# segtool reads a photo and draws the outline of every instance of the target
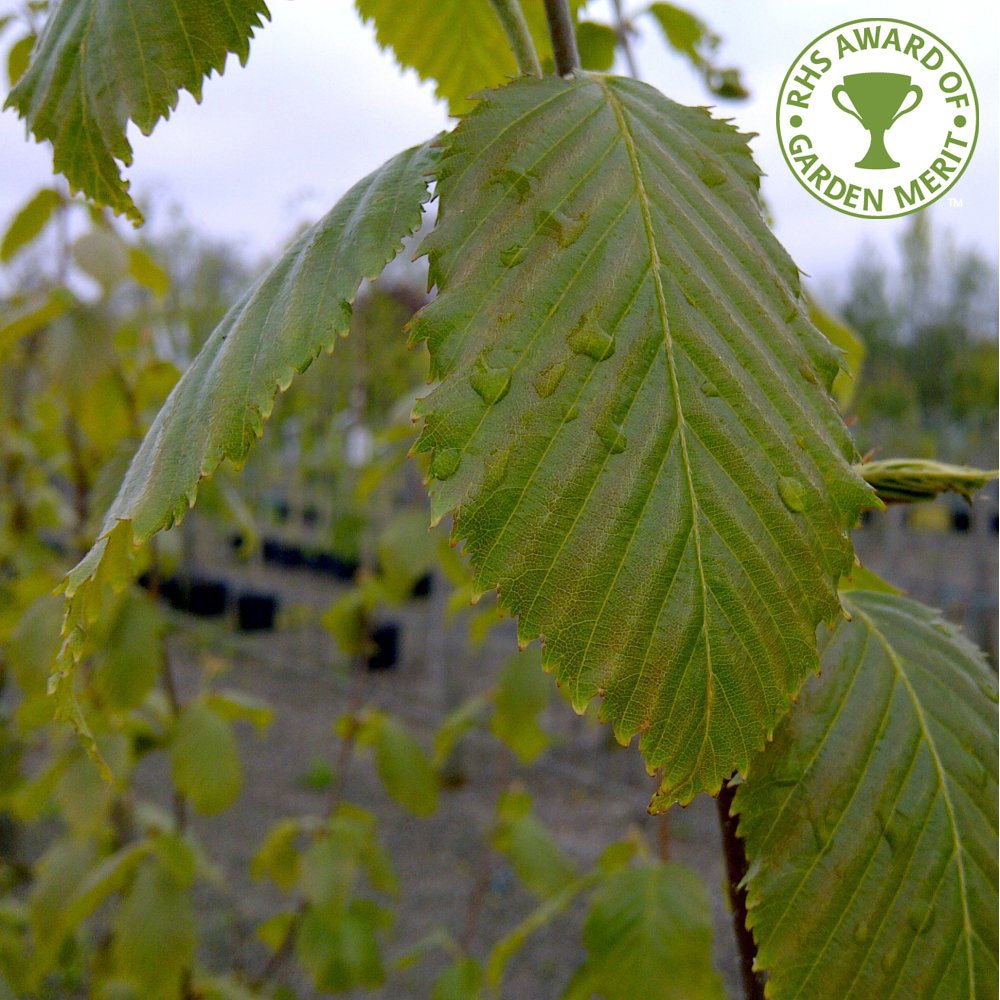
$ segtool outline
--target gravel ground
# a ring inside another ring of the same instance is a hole
[[[655,849],[661,823],[668,823],[670,857],[695,869],[710,887],[715,925],[715,963],[732,998],[739,997],[736,955],[728,916],[714,802],[703,795],[687,809],[673,809],[666,820],[649,817],[644,810],[653,786],[636,753],[609,743],[606,727],[577,716],[556,696],[544,716],[556,742],[532,768],[499,762],[496,741],[473,732],[462,744],[460,764],[466,781],[444,792],[436,815],[416,821],[387,799],[367,757],[355,756],[350,768],[344,796],[377,814],[381,839],[390,850],[402,885],[396,924],[385,949],[390,959],[406,951],[437,926],[459,938],[466,925],[471,890],[484,866],[484,838],[490,831],[497,788],[516,778],[532,793],[537,812],[579,866],[589,865],[606,845],[636,826]],[[246,775],[245,791],[235,807],[215,819],[194,818],[195,829],[222,870],[224,890],[206,889],[201,909],[205,958],[260,969],[267,956],[249,929],[283,903],[271,885],[249,880],[249,863],[269,826],[280,817],[322,812],[324,794],[305,789],[300,778],[314,759],[333,760],[336,748],[330,725],[347,705],[350,682],[343,659],[312,619],[339,593],[337,586],[307,571],[280,571],[253,565],[230,570],[230,581],[281,594],[284,626],[274,632],[242,637],[222,625],[198,625],[201,642],[178,638],[173,655],[182,694],[191,695],[199,673],[199,649],[215,648],[234,664],[222,682],[269,701],[275,709],[274,723],[263,738],[241,727]],[[479,649],[470,651],[463,622],[442,629],[439,594],[392,615],[405,626],[401,662],[395,671],[365,675],[365,702],[400,715],[428,747],[433,729],[450,704],[489,687],[515,648],[512,624],[502,623]],[[996,542],[984,520],[968,534],[943,536],[906,530],[899,511],[858,534],[857,543],[864,562],[907,588],[915,596],[939,605],[996,655]],[[501,996],[539,1000],[557,997],[582,955],[583,904],[578,904],[533,938],[508,967]],[[507,866],[494,854],[472,949],[479,956],[534,906]],[[426,997],[446,958],[438,951],[405,971],[393,971],[384,989],[368,995],[387,998]],[[140,786],[155,799],[166,787],[162,761],[145,764]],[[309,986],[289,969],[287,981],[309,998]]]

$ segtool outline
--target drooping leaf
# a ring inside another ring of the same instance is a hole
[[[670,863],[652,867],[633,867],[614,874],[595,892],[583,933],[589,957],[575,975],[564,995],[565,1000],[587,1000],[595,995],[607,1000],[635,1000],[638,996],[652,1000],[724,1000],[721,982],[711,963],[712,923],[707,893],[698,876],[678,864]]]
[[[40,233],[63,200],[59,192],[51,188],[42,188],[20,209],[11,222],[0,243],[0,261],[7,263],[24,247],[31,243]]]
[[[950,1000],[984,1000],[997,995],[997,792],[996,679],[980,653],[930,608],[889,593],[853,589],[842,596],[852,621],[839,623],[823,653],[823,675],[808,682],[799,703],[777,730],[773,744],[754,761],[734,801],[751,866],[748,878],[749,921],[759,945],[758,963],[769,973],[768,996],[773,999],[854,1000],[946,997]]]
[[[435,94],[447,102],[452,115],[467,112],[473,105],[472,96],[484,88],[499,85],[518,74],[517,67],[500,23],[489,0],[412,0],[402,3],[397,0],[356,0],[357,11],[365,21],[373,23],[379,46],[392,49],[401,65],[415,69],[421,79],[435,81]],[[522,0],[522,8],[541,60],[552,60],[552,55],[543,0]],[[574,11],[582,5],[581,0],[570,0]]]
[[[52,141],[55,169],[65,175],[72,189],[138,222],[142,217],[128,193],[128,182],[122,178],[120,165],[130,165],[133,151],[126,137],[127,122],[134,122],[146,136],[176,106],[180,89],[186,89],[200,102],[203,81],[213,70],[222,73],[228,53],[236,54],[245,65],[253,32],[269,14],[263,0],[175,0],[169,4],[153,0],[65,0],[53,6],[26,70],[4,105],[17,110],[36,139]]]
[[[138,451],[92,549],[67,578],[63,587],[69,599],[63,667],[64,677],[101,605],[103,585],[119,586],[128,575],[133,547],[179,520],[194,501],[200,480],[212,474],[224,458],[240,464],[262,432],[276,396],[325,349],[329,351],[349,327],[351,303],[363,278],[374,278],[399,249],[402,238],[418,227],[434,153],[429,144],[402,153],[353,187],[321,221],[299,237],[270,272],[226,315],[169,396]]]
[[[764,226],[757,205],[757,171],[742,136],[701,109],[682,108],[637,81],[581,74],[577,79],[520,80],[490,95],[449,137],[439,175],[440,216],[427,244],[438,298],[418,315],[412,336],[427,340],[438,386],[418,407],[426,422],[415,449],[429,452],[433,518],[451,511],[482,590],[498,587],[502,605],[518,616],[521,642],[544,637],[545,667],[556,672],[579,710],[597,693],[620,741],[639,734],[648,765],[665,769],[656,808],[717,788],[733,769],[745,767],[816,662],[815,625],[837,613],[836,580],[852,564],[848,532],[871,493],[848,464],[854,450],[828,393],[839,366],[837,352],[810,324],[800,301],[797,269]]]

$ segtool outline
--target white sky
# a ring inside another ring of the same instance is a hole
[[[206,233],[238,241],[248,252],[276,252],[300,222],[313,220],[326,211],[351,184],[399,150],[450,126],[444,108],[412,72],[400,73],[389,55],[378,50],[371,30],[361,25],[349,0],[271,0],[272,22],[257,34],[246,69],[231,58],[225,76],[207,81],[201,107],[184,93],[176,112],[148,138],[131,129],[136,164],[127,172],[138,198],[154,198],[161,216],[175,202],[194,226]],[[740,67],[754,98],[746,102],[716,102],[743,130],[760,133],[753,146],[765,174],[764,189],[780,237],[801,267],[821,281],[843,273],[864,240],[890,253],[906,220],[860,220],[832,211],[805,193],[783,162],[775,137],[774,109],[780,84],[793,59],[812,38],[849,19],[874,15],[910,20],[939,35],[964,60],[978,92],[981,118],[980,137],[971,164],[950,195],[962,199],[962,208],[949,207],[947,197],[929,208],[936,231],[950,230],[957,243],[976,246],[992,261],[998,258],[998,26],[996,5],[966,0],[879,0],[810,0],[694,0],[688,5],[723,36],[722,60]],[[22,123],[9,111],[0,116],[0,228],[32,191],[52,175],[49,148],[25,141]],[[712,102],[692,70],[667,50],[647,17],[637,51],[642,77],[676,100],[697,105]],[[607,20],[607,0],[592,0],[589,9],[594,19]],[[626,1],[626,8],[637,10],[645,4]]]

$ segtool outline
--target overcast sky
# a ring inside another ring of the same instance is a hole
[[[251,253],[277,251],[299,223],[317,218],[356,180],[401,149],[450,126],[445,109],[412,72],[400,73],[389,55],[378,50],[371,30],[360,23],[349,0],[270,0],[273,21],[257,34],[245,69],[231,58],[224,76],[207,82],[201,107],[184,94],[175,113],[148,138],[131,129],[136,164],[128,172],[137,198],[153,200],[161,217],[173,202],[199,230],[238,242]],[[723,36],[722,59],[741,68],[754,97],[748,102],[722,102],[707,95],[693,71],[666,49],[645,17],[637,54],[642,77],[678,101],[695,104],[714,103],[744,130],[760,133],[753,146],[765,174],[764,189],[780,237],[802,269],[824,281],[843,273],[865,240],[890,255],[906,220],[860,220],[832,211],[808,195],[791,175],[780,154],[775,135],[774,108],[781,81],[798,52],[816,36],[845,20],[874,15],[906,19],[940,36],[964,60],[979,94],[981,132],[972,163],[951,193],[963,207],[950,207],[946,197],[928,209],[937,230],[950,230],[959,245],[973,245],[994,262],[998,256],[997,7],[969,0],[882,0],[878,3],[837,0],[730,0],[724,3],[699,0],[689,5]],[[49,148],[25,141],[23,126],[10,111],[0,115],[0,225],[52,171]],[[607,18],[607,0],[593,0],[589,8],[594,19]],[[625,0],[626,9],[645,6]]]

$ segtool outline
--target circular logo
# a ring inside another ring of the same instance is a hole
[[[806,191],[832,208],[860,218],[892,218],[918,211],[942,197],[957,182],[971,158],[978,133],[979,116],[977,96],[965,66],[949,46],[932,33],[916,25],[891,18],[865,18],[845,23],[819,36],[800,53],[783,81],[777,108],[777,134],[787,164]]]

